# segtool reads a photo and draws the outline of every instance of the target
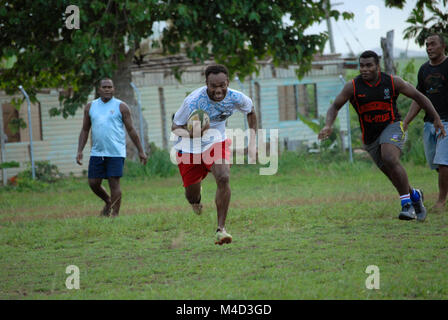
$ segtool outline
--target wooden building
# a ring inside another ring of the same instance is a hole
[[[296,66],[285,68],[276,68],[268,61],[260,61],[260,72],[244,79],[231,79],[230,87],[243,92],[252,98],[256,109],[260,129],[279,129],[279,138],[282,145],[311,147],[317,141],[317,134],[300,119],[299,114],[317,123],[320,116],[325,116],[327,110],[343,85],[339,77],[344,74],[344,69],[356,67],[356,61],[347,61],[337,55],[315,56],[312,69],[303,79],[298,80],[295,72]],[[165,57],[153,57],[142,64],[132,66],[133,82],[140,91],[142,112],[148,126],[148,139],[159,147],[169,149],[172,145],[170,138],[171,118],[188,94],[198,87],[205,85],[204,68],[213,61],[208,61],[200,65],[195,65],[188,59],[180,55]],[[49,109],[58,106],[58,90],[52,89],[48,93],[38,94],[39,103],[31,105],[34,154],[34,161],[47,160],[56,165],[62,173],[78,175],[86,172],[90,150],[90,141],[85,145],[83,166],[77,165],[75,160],[79,135],[83,116],[80,108],[75,116],[67,118],[49,116]],[[27,124],[27,106],[25,102],[18,112],[9,103],[12,97],[0,93],[0,103],[2,110],[0,117],[7,139],[4,148],[4,161],[16,161],[20,163],[20,168],[6,169],[8,179],[26,168],[26,163],[30,161],[28,129],[22,129],[14,135],[8,128],[8,122],[13,118],[23,118]],[[245,118],[237,111],[227,122],[228,128],[246,128]],[[340,112],[339,118],[341,129],[346,127],[346,112]],[[182,71],[179,82],[173,72],[173,68]]]

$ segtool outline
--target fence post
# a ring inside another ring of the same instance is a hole
[[[130,83],[131,86],[134,90],[136,92],[138,105],[139,115],[139,127],[141,143],[143,150],[145,150],[145,143],[143,125],[143,119],[141,107],[141,101],[140,92],[133,82]]]
[[[1,103],[0,106],[0,141],[1,157],[1,163],[7,162],[5,160],[6,153],[5,150],[5,137],[3,125],[3,107]],[[7,186],[7,173],[6,168],[2,168],[2,178],[3,186]]]
[[[28,95],[22,86],[23,85],[19,85],[19,89],[25,97],[27,101],[28,111],[28,124],[29,128],[30,144],[29,143],[30,149],[30,153],[32,172],[32,179],[35,180],[35,174],[34,155],[33,144],[32,129],[31,110],[30,104],[30,100]]]
[[[353,163],[353,156],[351,138],[351,133],[350,116],[350,112],[348,103],[346,103],[347,117],[347,128],[348,138],[349,154],[350,162]],[[339,77],[342,83],[345,85],[345,80],[342,75],[339,75]]]

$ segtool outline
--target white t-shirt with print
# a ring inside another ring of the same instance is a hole
[[[239,91],[228,88],[225,98],[218,102],[211,100],[207,93],[207,87],[205,86],[195,90],[185,98],[180,108],[176,113],[173,120],[174,124],[181,126],[186,124],[190,115],[194,110],[201,109],[208,113],[210,120],[210,129],[205,132],[202,138],[194,138],[178,137],[178,141],[174,143],[174,148],[185,153],[201,153],[205,151],[215,143],[224,141],[226,139],[225,126],[226,119],[232,115],[235,109],[245,114],[251,113],[253,105],[252,100],[247,96]]]

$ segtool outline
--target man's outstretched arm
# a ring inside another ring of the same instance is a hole
[[[406,131],[409,125],[418,114],[422,108],[414,101],[412,101],[410,108],[404,120],[403,121],[403,129]]]
[[[352,82],[347,82],[342,90],[338,95],[333,103],[330,107],[327,112],[325,125],[318,135],[318,139],[322,140],[327,138],[331,135],[332,131],[332,127],[335,121],[339,111],[342,107],[350,98],[353,94],[353,86]]]

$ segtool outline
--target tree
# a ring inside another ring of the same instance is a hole
[[[415,40],[420,46],[424,46],[425,40],[429,34],[434,33],[442,34],[448,42],[448,0],[418,0],[415,7],[406,21],[411,25],[404,30],[404,38],[407,39],[415,38]],[[406,2],[406,0],[386,0],[386,5],[390,7],[395,7],[402,8]],[[427,12],[431,15],[428,17]]]
[[[154,42],[155,46],[159,45],[167,55],[183,51],[196,63],[213,57],[216,62],[226,64],[232,74],[237,73],[241,78],[257,70],[256,60],[270,57],[276,66],[295,63],[299,65],[298,75],[302,76],[311,69],[312,55],[323,50],[327,37],[325,33],[305,35],[304,31],[314,23],[325,19],[324,1],[306,0],[299,1],[289,0],[208,0],[205,6],[203,0],[140,0],[136,1],[64,0],[37,1],[33,0],[16,0],[12,2],[0,0],[0,57],[10,65],[0,71],[0,88],[11,94],[15,93],[19,84],[23,85],[35,101],[37,91],[43,88],[61,88],[60,107],[51,110],[51,115],[61,115],[66,118],[85,104],[97,81],[107,76],[114,80],[117,97],[127,102],[132,110],[136,110],[136,100],[129,84],[132,78],[130,69],[142,39],[149,37],[152,33],[152,27],[155,22],[166,21],[167,25],[159,42]],[[79,8],[80,29],[67,29],[66,22],[74,13],[65,11],[72,3]],[[337,19],[342,13],[331,9],[330,16]],[[353,15],[343,11],[342,16],[347,19]],[[133,111],[134,121],[138,126],[135,115]]]

